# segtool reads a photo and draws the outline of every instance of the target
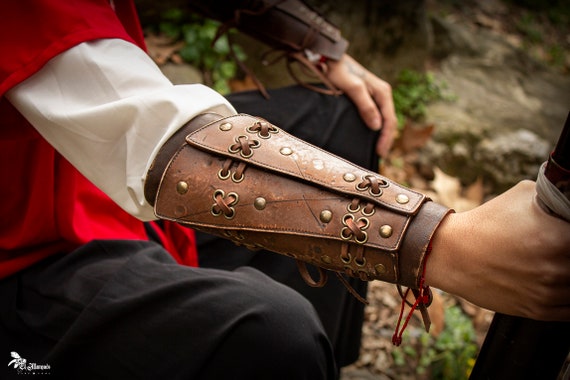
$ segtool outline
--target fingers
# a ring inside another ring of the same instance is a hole
[[[379,130],[382,126],[382,120],[380,110],[380,104],[378,104],[376,99],[381,100],[387,96],[380,94],[380,90],[377,85],[368,84],[374,75],[369,73],[356,62],[346,56],[340,63],[340,69],[335,71],[331,76],[331,80],[350,98],[357,108],[361,117],[367,126],[373,130]],[[373,92],[378,94],[375,99]]]
[[[380,106],[380,111],[382,115],[382,133],[377,145],[377,152],[380,157],[387,157],[393,144],[397,131],[397,120],[392,95],[390,86],[389,89],[389,93],[383,92],[381,95],[377,96],[377,102]]]
[[[392,146],[395,136],[397,125],[397,121],[393,99],[391,86],[386,82],[376,76],[365,69],[357,62],[349,56],[345,55],[338,63],[331,67],[329,75],[329,79],[352,100],[365,124],[372,130],[378,130],[382,129],[382,133],[377,145],[377,153],[381,156],[385,157],[389,152]]]
[[[380,119],[382,132],[376,148],[377,153],[382,157],[386,157],[388,154],[393,144],[396,135],[397,127],[397,119],[393,99],[391,86],[386,82],[377,77],[370,74],[371,77],[367,86],[370,98],[373,99],[374,109],[378,112]]]

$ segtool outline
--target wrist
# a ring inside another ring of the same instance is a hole
[[[426,267],[425,276],[426,285],[437,288],[446,292],[458,294],[458,286],[463,280],[457,278],[457,274],[464,279],[463,263],[465,258],[465,254],[462,249],[467,244],[464,239],[465,232],[461,233],[464,216],[463,214],[448,214],[442,221],[439,227],[435,232],[431,242],[432,248],[429,261]]]

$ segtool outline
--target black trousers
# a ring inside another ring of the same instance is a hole
[[[235,94],[228,97],[238,112],[264,117],[273,124],[306,141],[346,159],[356,164],[374,171],[378,171],[378,158],[375,153],[375,145],[378,138],[378,132],[373,132],[364,125],[353,103],[345,97],[335,97],[323,95],[297,86],[270,91],[271,98],[267,101],[256,91]],[[294,261],[287,257],[266,251],[253,252],[243,247],[236,246],[227,240],[198,233],[200,266],[228,269],[250,266],[260,270],[276,280],[298,291],[314,305],[333,345],[337,363],[339,367],[350,364],[357,360],[359,354],[364,310],[364,305],[348,293],[344,285],[334,276],[329,276],[329,280],[324,288],[311,288],[302,280]],[[347,278],[352,287],[362,296],[366,297],[367,283],[351,278]]]
[[[177,264],[158,243],[141,241],[94,241],[71,253],[52,258],[0,282],[0,331],[0,379],[45,378],[78,379],[334,379],[336,372],[331,346],[311,305],[291,289],[272,280],[257,270],[245,267],[232,271],[186,267]],[[28,365],[49,366],[49,370],[21,369],[6,365],[12,360],[11,351],[26,360]]]
[[[151,241],[94,241],[70,253],[52,257],[0,282],[0,359],[0,380],[45,377],[73,379],[333,379],[338,376],[337,362],[342,363],[356,359],[359,345],[363,306],[351,297],[338,281],[330,281],[324,289],[311,289],[302,282],[291,260],[268,252],[246,252],[212,236],[199,235],[201,268],[179,266],[160,245]],[[261,116],[307,140],[365,166],[375,161],[372,152],[375,136],[362,125],[351,104],[345,98],[325,96],[296,87],[273,91],[271,101],[264,100],[255,92],[232,95],[230,99],[239,111]],[[27,361],[27,369],[14,368],[12,352]],[[364,295],[366,289],[363,283],[354,281],[354,286]],[[32,363],[37,364],[41,369],[29,369]]]

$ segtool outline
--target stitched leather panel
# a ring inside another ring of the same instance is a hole
[[[248,132],[247,128],[252,126],[257,121],[267,122],[265,120],[247,115],[238,115],[222,119],[212,124],[206,126],[189,135],[186,140],[189,144],[214,153],[237,160],[241,160],[266,169],[295,177],[300,180],[307,181],[320,186],[352,196],[362,197],[371,202],[401,213],[414,214],[425,200],[425,196],[393,182],[380,175],[359,167],[339,157],[333,155],[296,138],[281,130],[277,133],[273,134],[267,139],[260,138],[254,133]],[[260,147],[252,149],[253,155],[249,158],[245,158],[239,153],[230,153],[227,148],[236,143],[237,136],[246,136],[248,140],[255,140],[260,142]],[[372,196],[369,191],[361,191],[356,189],[356,185],[368,174],[388,183],[387,187],[382,188],[382,196]],[[346,173],[354,175],[355,181],[349,182],[344,179]],[[233,127],[229,130],[222,130],[220,126],[229,122]],[[399,203],[395,200],[403,195],[409,200],[405,203]],[[283,149],[289,149],[291,154],[283,155]]]

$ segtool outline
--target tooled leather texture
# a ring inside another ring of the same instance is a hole
[[[184,146],[172,158],[161,180],[154,210],[158,217],[187,224],[197,229],[219,235],[252,249],[268,249],[320,267],[367,280],[377,279],[416,288],[426,249],[433,232],[448,210],[432,202],[422,194],[411,190],[296,138],[281,130],[264,120],[247,115],[237,115],[212,122],[188,135]]]

